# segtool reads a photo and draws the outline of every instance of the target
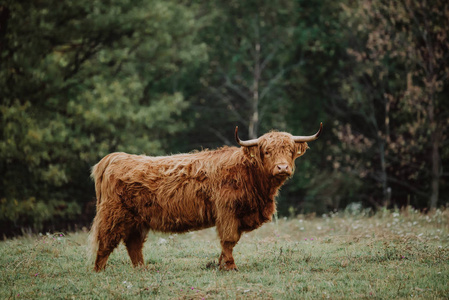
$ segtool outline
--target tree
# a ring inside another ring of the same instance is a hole
[[[389,204],[392,188],[396,198],[409,199],[411,194],[417,199],[429,199],[428,208],[435,209],[438,203],[439,185],[442,169],[442,161],[449,157],[441,157],[441,150],[447,137],[448,107],[443,99],[447,99],[449,66],[448,59],[449,42],[446,37],[449,29],[449,5],[444,1],[433,1],[431,5],[426,1],[365,1],[353,7],[346,7],[348,19],[352,26],[361,44],[354,43],[348,52],[354,59],[353,64],[354,70],[341,87],[341,97],[345,100],[334,102],[334,108],[344,116],[346,124],[341,124],[336,131],[340,134],[340,139],[352,149],[369,153],[361,164],[352,154],[346,164],[358,173],[381,184],[383,192],[380,203]]]
[[[194,40],[202,20],[197,19],[194,10],[177,1],[86,1],[66,2],[47,0],[29,3],[9,1],[1,5],[0,14],[1,61],[0,66],[1,114],[0,169],[3,176],[0,185],[2,231],[13,230],[25,226],[39,229],[54,222],[78,217],[92,199],[92,184],[88,181],[89,169],[100,157],[111,151],[126,151],[136,153],[162,154],[171,137],[186,127],[179,114],[188,106],[176,84],[186,74],[188,69],[202,63],[205,47]]]
[[[229,142],[226,132],[221,132],[221,126],[228,129],[237,123],[248,129],[248,138],[254,138],[258,136],[261,124],[265,124],[264,130],[271,129],[273,125],[285,128],[285,124],[281,117],[274,121],[279,124],[272,124],[268,119],[265,123],[261,121],[285,109],[286,98],[283,89],[286,73],[298,64],[289,65],[289,55],[292,51],[291,40],[294,29],[294,16],[291,12],[296,10],[295,1],[255,1],[246,2],[236,1],[213,1],[202,4],[212,13],[213,19],[210,25],[202,31],[202,38],[209,47],[209,55],[210,59],[209,68],[200,79],[206,89],[195,106],[202,107],[212,105],[217,109],[228,114],[226,127],[215,124],[211,129],[213,133],[225,142]]]
[[[339,62],[337,55],[343,51],[344,47],[341,43],[341,34],[338,19],[341,10],[339,3],[323,0],[321,1],[271,1],[253,2],[219,1],[203,3],[203,10],[210,12],[211,25],[203,29],[200,36],[208,46],[209,66],[199,77],[205,89],[190,99],[189,120],[194,120],[196,125],[190,133],[197,146],[215,147],[222,144],[234,144],[233,129],[237,123],[240,131],[247,130],[248,134],[242,136],[251,138],[273,129],[284,130],[298,135],[316,131],[320,121],[325,122],[325,133],[329,131],[324,103],[327,97],[325,91],[331,90],[336,82],[328,83]],[[318,184],[311,188],[311,183],[317,174],[322,174],[323,164],[321,157],[322,141],[318,140],[304,163],[300,161],[301,175],[295,176],[295,181],[289,181],[283,190],[279,204],[280,213],[287,213],[290,206],[300,210],[307,190],[320,190]],[[310,192],[308,199],[313,203],[316,199],[315,192]],[[312,203],[313,209],[326,209]]]
[[[338,139],[332,135],[333,124],[338,117],[333,108],[329,104],[329,100],[336,96],[341,83],[341,74],[346,71],[347,47],[349,43],[347,29],[342,20],[342,4],[347,1],[335,1],[322,0],[318,1],[304,1],[296,2],[298,6],[295,12],[295,26],[291,42],[294,49],[290,56],[290,61],[287,65],[298,65],[285,75],[284,85],[288,102],[282,116],[287,124],[288,131],[299,134],[315,131],[318,122],[322,121],[324,125],[323,136],[312,144],[306,158],[297,162],[297,176],[285,186],[280,203],[280,211],[285,214],[287,210],[306,213],[312,212],[323,213],[343,207],[351,201],[357,201],[357,187],[361,185],[359,180],[344,171],[334,170],[332,161],[327,160],[329,156],[329,150],[337,144]]]

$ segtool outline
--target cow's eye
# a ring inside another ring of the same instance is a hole
[[[265,153],[265,156],[268,156],[270,154],[269,151],[265,151],[264,155]]]

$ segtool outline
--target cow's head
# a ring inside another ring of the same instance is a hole
[[[318,138],[322,131],[322,124],[321,122],[319,131],[315,134],[310,136],[294,136],[288,133],[272,131],[256,139],[245,141],[240,140],[238,136],[238,127],[236,127],[235,133],[235,137],[238,144],[245,148],[245,153],[254,159],[262,163],[265,173],[277,178],[286,178],[292,175],[294,168],[294,162],[296,158],[304,154],[308,147],[306,143],[315,140]]]

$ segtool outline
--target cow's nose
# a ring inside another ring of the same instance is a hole
[[[277,174],[282,175],[291,175],[291,172],[289,167],[288,164],[278,164],[276,167]]]

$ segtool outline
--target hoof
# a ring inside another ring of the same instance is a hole
[[[149,266],[144,264],[139,264],[137,265],[133,265],[134,268],[138,270],[149,271]]]
[[[95,265],[93,269],[94,271],[98,273],[104,271],[105,269],[105,267],[100,267],[96,265]]]
[[[238,271],[238,269],[234,263],[230,264],[224,264],[220,265],[220,270],[229,271]]]

